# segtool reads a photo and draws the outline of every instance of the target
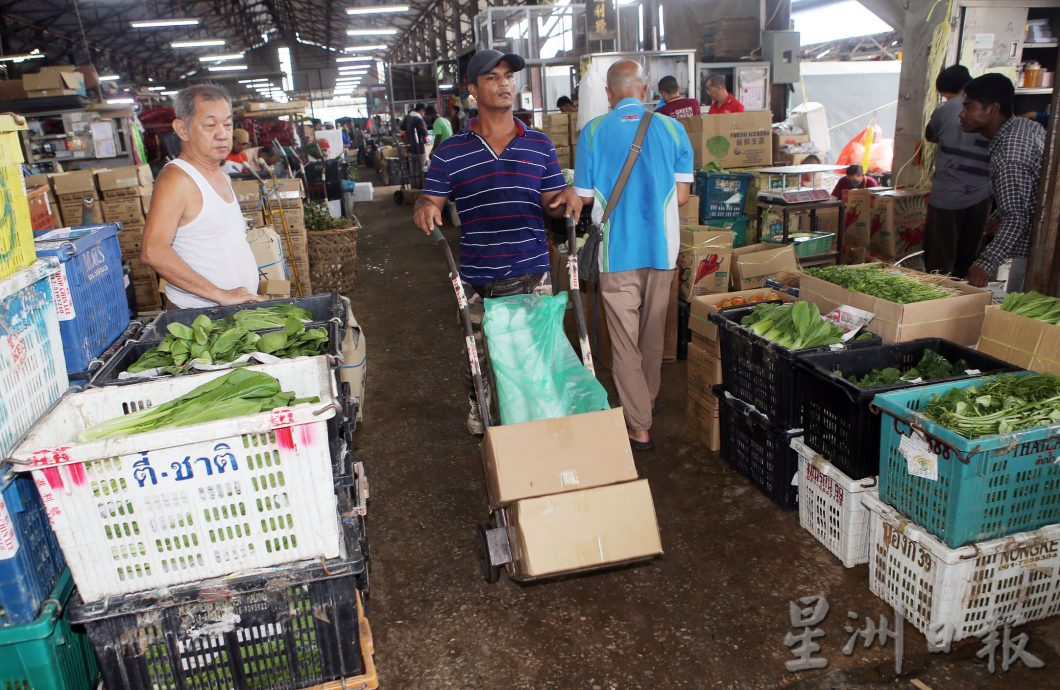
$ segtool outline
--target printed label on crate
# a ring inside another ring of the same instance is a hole
[[[12,519],[8,510],[4,499],[0,496],[0,560],[8,559],[15,556],[19,548],[19,543]]]
[[[1014,567],[1024,568],[1031,567],[1033,563],[1038,565],[1042,572],[1055,572],[1055,562],[1058,557],[1058,546],[1060,542],[1055,539],[1039,543],[1019,544],[1011,546],[1001,553],[1001,560],[998,566],[999,571]],[[1043,562],[1052,562],[1051,564],[1047,563],[1042,566]]]
[[[808,481],[817,485],[824,494],[832,498],[841,507],[844,502],[844,492],[842,486],[819,470],[813,463],[806,461],[806,476]]]
[[[54,529],[61,529],[67,526],[66,516],[54,493],[52,486],[54,482],[51,477],[58,476],[59,468],[50,468],[32,472],[33,479],[36,486],[50,524]]]
[[[921,432],[914,429],[912,436],[907,437],[902,435],[899,446],[899,450],[906,459],[908,472],[911,475],[928,479],[932,481],[938,481],[938,456],[932,452],[927,441]]]
[[[903,533],[899,527],[883,521],[883,543],[891,549],[899,551],[904,557],[916,563],[924,572],[930,572],[934,563],[931,553],[917,542],[911,539]]]
[[[859,331],[871,321],[875,317],[874,313],[863,310],[847,305],[841,305],[824,317],[841,326],[845,331],[841,341],[846,342],[855,337]]]
[[[12,373],[18,374],[29,359],[29,352],[25,340],[19,335],[13,335],[0,337],[1,344],[0,351],[12,365]]]
[[[154,486],[160,483],[175,483],[194,479],[197,474],[205,474],[211,476],[240,471],[240,465],[229,444],[225,442],[208,441],[204,443],[182,446],[180,450],[183,457],[175,457],[168,455],[169,449],[154,451],[141,451],[139,459],[131,464],[131,478],[138,487]]]
[[[51,286],[58,315],[60,321],[68,321],[75,318],[76,314],[72,296],[67,276],[66,267],[65,263],[60,265],[59,270],[50,276],[49,281]]]

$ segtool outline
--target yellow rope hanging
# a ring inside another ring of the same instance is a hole
[[[938,104],[939,95],[935,87],[935,79],[945,65],[951,37],[951,25],[952,0],[945,0],[945,18],[935,26],[927,63],[926,78],[926,85],[921,129],[925,128]],[[936,152],[936,145],[923,141],[920,162],[920,178],[914,186],[919,190],[926,190],[930,188],[934,172],[934,164]],[[929,25],[934,14],[942,0],[936,0],[926,18]]]

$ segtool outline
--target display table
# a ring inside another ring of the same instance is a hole
[[[756,224],[762,237],[762,219],[765,212],[772,210],[780,212],[782,220],[782,241],[787,244],[789,240],[791,216],[801,212],[809,211],[812,232],[821,232],[816,211],[823,209],[838,208],[838,220],[836,234],[836,249],[807,257],[800,257],[799,262],[802,267],[835,263],[843,263],[843,251],[845,212],[845,206],[842,201],[832,198],[824,201],[791,203],[759,198],[756,202]]]

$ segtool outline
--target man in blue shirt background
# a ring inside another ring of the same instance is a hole
[[[434,152],[423,190],[414,207],[414,222],[427,235],[433,227],[442,225],[441,211],[448,197],[453,196],[461,223],[460,276],[469,304],[481,361],[485,356],[480,333],[484,298],[526,294],[551,294],[548,248],[543,213],[556,217],[581,214],[582,200],[567,186],[560,170],[554,145],[546,134],[528,129],[514,117],[515,75],[526,64],[521,56],[483,49],[473,56],[467,69],[468,89],[477,101],[479,114],[464,131],[447,138]],[[468,429],[478,436],[484,431],[475,397],[469,362],[462,358],[469,397]],[[488,391],[488,375],[482,372]]]
[[[603,230],[600,257],[600,290],[612,343],[613,377],[622,403],[632,447],[637,450],[650,450],[653,446],[650,435],[653,406],[659,390],[665,320],[679,244],[680,222],[678,209],[688,201],[693,177],[693,151],[684,129],[671,118],[660,116],[651,119],[640,153],[622,195]],[[640,63],[625,59],[612,65],[607,74],[607,95],[613,111],[590,122],[580,133],[575,168],[575,190],[586,203],[594,203],[592,214],[595,221],[600,221],[646,110],[642,104],[649,93]]]

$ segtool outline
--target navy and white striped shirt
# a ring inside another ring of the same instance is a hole
[[[552,141],[543,133],[526,129],[519,120],[515,120],[519,132],[499,157],[483,138],[469,128],[447,139],[435,150],[422,193],[429,196],[452,197],[456,204],[461,224],[460,264],[461,278],[470,285],[481,285],[498,280],[526,274],[546,273],[550,268],[541,201],[542,193],[560,190],[566,186]]]

